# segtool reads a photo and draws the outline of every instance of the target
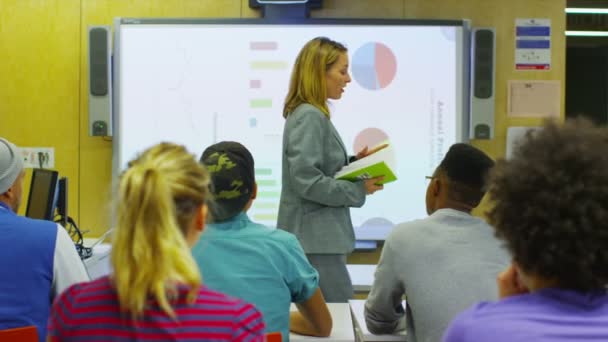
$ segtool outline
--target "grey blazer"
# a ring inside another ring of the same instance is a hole
[[[301,104],[286,119],[283,135],[282,162],[282,189],[278,217],[277,227],[293,233],[299,240],[306,254],[347,254],[353,250],[355,241],[349,207],[361,207],[364,203],[367,195],[363,181],[353,182],[333,179],[335,173],[348,163],[348,157],[344,144],[332,123],[320,110],[309,104]]]

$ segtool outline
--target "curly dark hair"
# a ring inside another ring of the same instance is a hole
[[[497,236],[505,241],[515,260],[526,273],[557,281],[557,287],[581,291],[602,290],[608,283],[608,129],[595,126],[585,119],[576,119],[561,125],[548,121],[541,130],[529,132],[517,147],[511,159],[498,161],[490,176],[489,195],[495,206],[488,212],[489,221],[495,226]]]

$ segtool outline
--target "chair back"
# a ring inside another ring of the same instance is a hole
[[[282,334],[279,332],[270,332],[272,333],[267,333],[265,336],[265,341],[268,342],[282,342]]]
[[[0,341],[5,342],[38,342],[38,337],[37,330],[35,326],[25,326],[27,327],[12,328],[10,329],[0,330]]]

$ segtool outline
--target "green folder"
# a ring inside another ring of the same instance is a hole
[[[361,169],[355,170],[345,174],[337,176],[336,178],[344,180],[353,181],[372,178],[380,176],[384,176],[384,179],[378,184],[383,184],[395,181],[397,178],[396,176],[389,166],[383,161],[381,161],[365,167]]]

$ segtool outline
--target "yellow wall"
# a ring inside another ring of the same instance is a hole
[[[111,141],[88,136],[87,91],[87,25],[112,24],[113,17],[255,17],[259,14],[247,7],[248,0],[0,0],[0,135],[22,146],[54,146],[56,153],[56,168],[70,179],[70,204],[71,214],[84,230],[90,230],[89,236],[99,236],[109,225],[109,200],[111,196]],[[314,17],[369,18],[385,18],[472,19],[472,26],[493,26],[497,29],[496,121],[495,140],[473,142],[495,158],[504,155],[506,127],[513,125],[538,125],[540,119],[510,118],[506,116],[507,81],[511,79],[544,79],[565,81],[565,0],[522,0],[500,1],[476,0],[325,0],[324,9],[312,12]],[[514,24],[515,18],[550,18],[552,22],[552,67],[550,71],[514,71]],[[376,259],[378,253],[370,253],[371,258]],[[562,105],[564,89],[562,82]]]
[[[78,204],[79,148],[80,141],[78,129],[81,117],[78,112],[80,97],[79,88],[80,74],[78,70],[80,48],[78,44],[80,33],[80,0],[50,0],[42,1],[0,0],[0,135],[21,146],[55,146],[55,166],[64,176],[68,176],[72,182],[70,190],[70,207],[76,209]],[[26,178],[29,182],[31,175],[29,169]],[[26,183],[26,194],[29,187]]]
[[[132,0],[128,1],[120,0],[82,0],[81,29],[79,43],[82,47],[78,66],[82,76],[80,80],[80,90],[83,95],[80,107],[81,124],[79,129],[81,133],[80,148],[81,153],[80,170],[80,222],[81,228],[91,230],[90,236],[101,235],[110,224],[110,207],[112,195],[111,182],[111,166],[112,142],[101,138],[88,136],[88,106],[87,97],[88,87],[87,64],[87,26],[92,25],[112,25],[114,17],[240,17],[241,9],[241,0],[235,0],[170,0]]]

